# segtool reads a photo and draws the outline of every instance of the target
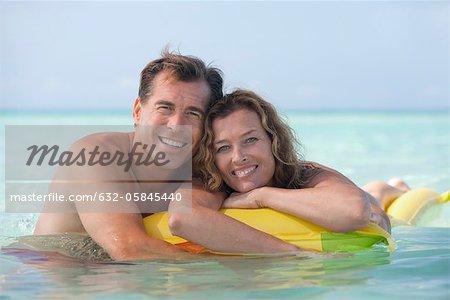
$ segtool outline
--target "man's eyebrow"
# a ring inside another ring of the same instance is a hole
[[[171,107],[171,108],[176,107],[175,103],[171,101],[165,100],[157,100],[154,105],[163,105]],[[204,110],[198,107],[194,106],[190,106],[186,108],[188,109],[186,110],[194,111],[200,113],[203,117],[205,114]]]
[[[240,137],[242,137],[254,132],[256,132],[256,129],[249,129],[251,130],[247,131],[240,135]],[[219,144],[223,143],[227,141],[226,139],[222,139],[224,140],[220,140],[213,143],[217,145],[218,144]]]
[[[176,105],[172,102],[167,100],[160,100],[156,102],[155,101],[155,105],[164,105],[173,107]]]

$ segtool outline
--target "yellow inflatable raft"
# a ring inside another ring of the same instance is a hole
[[[443,204],[449,202],[450,198],[450,192],[448,191],[440,195],[439,193],[428,188],[418,188],[409,191],[395,200],[387,207],[386,211],[391,220],[412,225],[425,225],[428,223],[430,218],[441,218],[442,209],[445,208]]]
[[[394,243],[389,234],[375,224],[370,224],[364,229],[348,233],[336,233],[330,232],[321,227],[294,217],[290,215],[269,209],[223,209],[221,212],[250,226],[304,249],[329,252],[353,251],[367,249],[377,243],[386,243],[392,251],[394,248]],[[168,227],[168,213],[157,213],[144,219],[145,230],[151,236],[168,242],[193,253],[214,252],[177,236],[173,236]]]
[[[295,245],[302,249],[307,249],[328,252],[336,252],[362,250],[371,248],[374,244],[383,243],[387,245],[391,251],[396,247],[390,235],[377,225],[369,224],[365,229],[347,233],[333,233],[321,227],[290,215],[269,209],[222,209],[221,212],[252,227]],[[399,219],[409,222],[418,216],[422,210],[434,203],[442,203],[448,201],[448,193],[439,196],[439,194],[428,189],[419,189],[408,192],[394,201],[388,209],[388,213]],[[168,242],[193,253],[213,252],[199,245],[190,242],[182,238],[172,235],[168,227],[168,213],[157,213],[144,219],[145,230],[151,236]]]

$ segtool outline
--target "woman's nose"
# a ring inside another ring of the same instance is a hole
[[[247,161],[247,157],[243,150],[242,149],[236,146],[233,152],[232,161],[235,164],[241,164]]]

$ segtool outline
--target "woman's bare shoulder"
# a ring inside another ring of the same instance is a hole
[[[353,184],[350,179],[349,179],[341,173],[336,170],[318,163],[317,162],[305,161],[303,166],[306,171],[310,173],[309,178],[305,187],[307,188],[316,187],[323,184],[334,183],[340,183]]]

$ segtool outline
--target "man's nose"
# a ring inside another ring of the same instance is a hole
[[[185,118],[184,113],[180,112],[174,112],[169,118],[167,124],[167,126],[172,128],[172,129],[176,130],[176,127],[181,125],[185,125],[187,124]]]

